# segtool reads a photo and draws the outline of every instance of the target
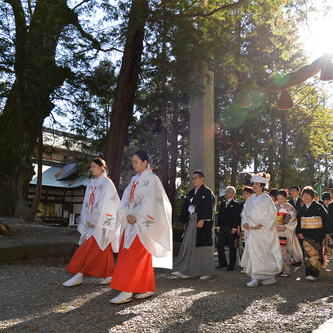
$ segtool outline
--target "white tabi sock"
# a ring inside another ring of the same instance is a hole
[[[62,284],[67,287],[78,285],[82,283],[83,277],[83,273],[79,273],[81,272],[78,273],[73,277],[67,281]]]

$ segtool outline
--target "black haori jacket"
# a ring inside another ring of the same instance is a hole
[[[189,222],[189,214],[188,208],[191,204],[195,206],[195,210],[197,214],[197,222],[203,219],[205,220],[204,224],[202,228],[197,227],[196,242],[196,247],[207,246],[212,246],[213,244],[212,236],[213,216],[215,196],[214,195],[210,188],[207,187],[203,184],[198,190],[195,195],[195,189],[191,190],[186,197],[181,213],[179,216],[179,221],[185,223]],[[193,199],[192,204],[190,201],[191,197]]]
[[[309,237],[321,243],[324,237],[325,239],[326,234],[330,234],[333,233],[333,225],[329,215],[325,208],[320,204],[314,201],[313,200],[308,209],[304,203],[302,206],[300,206],[297,216],[298,224],[297,223],[296,233],[298,234],[302,233],[305,238]],[[301,218],[304,217],[313,217],[311,216],[321,217],[322,221],[322,228],[316,229],[301,229]]]

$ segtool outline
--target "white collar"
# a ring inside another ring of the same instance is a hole
[[[305,203],[307,209],[310,207],[313,202],[313,201],[308,205]]]
[[[142,176],[146,174],[146,173],[150,171],[149,170],[147,167],[140,175],[137,171],[137,174],[135,175],[135,179],[133,180],[138,181],[139,181],[140,178],[142,178]]]
[[[257,194],[255,194],[251,196],[253,201],[252,201],[254,204],[255,205],[260,202],[263,197],[265,196],[265,193],[264,192],[262,193],[258,196],[255,195]]]

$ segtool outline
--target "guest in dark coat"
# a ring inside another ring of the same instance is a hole
[[[183,241],[177,258],[175,264],[177,271],[172,274],[182,278],[193,277],[199,276],[203,280],[211,277],[214,272],[214,261],[212,231],[214,204],[215,198],[210,188],[204,185],[204,175],[202,171],[198,170],[193,172],[192,181],[194,188],[187,195],[178,221],[185,223],[184,227],[185,231]]]
[[[218,242],[217,246],[218,252],[219,265],[217,268],[227,267],[227,271],[233,271],[236,263],[236,255],[235,240],[237,236],[237,230],[240,225],[240,206],[238,202],[234,198],[236,191],[234,187],[228,186],[226,190],[226,200],[221,203],[218,218]],[[228,265],[226,260],[224,247],[227,245],[229,248],[229,254],[230,260]]]
[[[290,189],[290,194],[292,198],[288,201],[295,209],[297,213],[303,204],[302,198],[299,196],[300,192],[300,188],[296,185],[292,185]],[[292,264],[294,266],[301,266],[301,261],[297,261]],[[300,244],[303,250],[303,241],[302,239],[298,239]],[[303,258],[304,256],[304,249],[303,251]]]
[[[302,200],[300,196],[299,197],[300,189],[297,185],[293,185],[290,190],[290,194],[292,197],[288,202],[294,207],[297,212],[302,204]]]

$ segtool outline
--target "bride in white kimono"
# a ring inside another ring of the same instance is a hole
[[[115,304],[119,304],[131,301],[133,293],[138,293],[135,297],[140,299],[149,297],[155,293],[154,267],[172,268],[172,209],[170,203],[159,178],[151,172],[148,162],[148,155],[142,151],[138,151],[132,157],[133,169],[138,172],[131,180],[123,195],[119,209],[117,213],[117,224],[121,224],[121,239],[116,268],[111,282],[110,287],[117,290],[122,291],[117,297],[113,298],[110,302]]]
[[[276,216],[277,214],[275,206],[271,199],[263,190],[265,186],[270,180],[270,175],[263,173],[255,174],[251,179],[251,185],[255,194],[250,197],[246,202],[242,214],[242,230],[247,229],[247,240],[245,244],[245,248],[241,262],[241,266],[246,269],[246,274],[252,277],[252,281],[246,284],[250,287],[254,287],[258,285],[259,280],[263,280],[262,285],[269,285],[276,282],[275,275],[281,272],[282,266],[282,254],[278,235],[276,227]]]

